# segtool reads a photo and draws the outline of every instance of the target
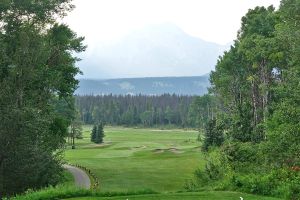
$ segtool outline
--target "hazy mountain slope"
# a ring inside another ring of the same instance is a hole
[[[171,24],[163,24],[148,27],[131,33],[113,44],[100,45],[90,50],[83,58],[83,60],[80,64],[86,77],[97,79],[102,78],[133,77],[139,77],[178,76],[195,76],[207,73],[214,69],[218,57],[227,47],[213,43],[204,41],[198,38],[190,36],[176,26]]]
[[[201,95],[207,93],[207,88],[209,85],[208,76],[198,76],[196,77],[169,77],[147,78],[133,78],[121,79],[99,80],[92,80],[84,79],[80,80],[79,87],[75,93],[80,95],[91,94],[97,95],[106,94],[140,94],[155,95],[167,93],[175,94],[196,95]]]

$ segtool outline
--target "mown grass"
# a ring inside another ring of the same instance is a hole
[[[90,131],[91,127],[86,126],[84,130],[84,138],[76,141],[77,145],[75,150],[69,149],[66,152],[66,158],[70,163],[82,165],[92,170],[100,180],[100,185],[101,191],[108,192],[119,192],[131,190],[131,191],[149,189],[157,191],[175,191],[182,190],[186,180],[191,179],[196,168],[203,165],[203,156],[200,152],[200,143],[196,141],[198,133],[196,131],[170,130],[136,129],[131,128],[113,127],[105,128],[105,145],[95,145],[90,142]]]

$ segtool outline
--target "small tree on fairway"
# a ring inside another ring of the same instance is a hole
[[[104,132],[103,127],[104,129],[104,126],[102,122],[100,124],[96,125],[94,125],[91,135],[91,141],[98,144],[103,143]]]
[[[71,138],[72,149],[75,149],[75,138],[80,139],[82,139],[82,125],[81,121],[77,120],[73,120],[71,123],[70,128],[71,129],[69,135]]]
[[[98,143],[103,143],[104,132],[103,127],[104,127],[102,121],[97,127],[95,143],[100,144]]]
[[[91,141],[94,142],[96,141],[97,127],[98,126],[94,125],[91,133]]]

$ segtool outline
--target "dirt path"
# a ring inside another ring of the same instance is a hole
[[[89,177],[86,172],[81,169],[78,168],[73,166],[67,165],[63,165],[63,167],[69,171],[74,177],[75,181],[75,185],[81,188],[88,189],[90,189],[91,185],[91,182]]]

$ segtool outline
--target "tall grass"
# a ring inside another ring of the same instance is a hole
[[[12,198],[12,200],[54,200],[71,198],[76,197],[76,198],[81,197],[104,197],[125,196],[133,195],[150,194],[158,194],[157,192],[150,190],[133,191],[123,192],[104,192],[82,189],[79,188],[74,186],[58,186],[56,187],[50,187],[37,191],[27,191],[25,194],[16,196],[17,197]]]

